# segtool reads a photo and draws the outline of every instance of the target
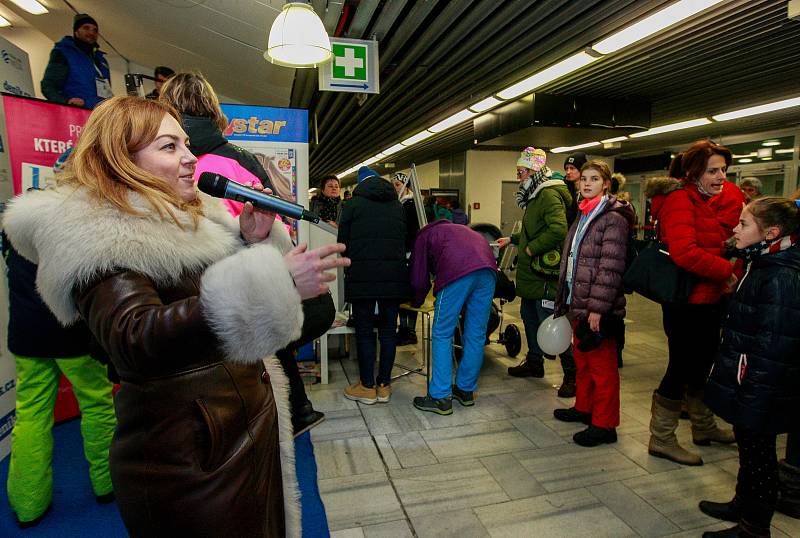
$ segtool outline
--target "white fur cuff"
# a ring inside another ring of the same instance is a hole
[[[301,300],[281,255],[274,247],[261,244],[241,251],[214,264],[205,271],[201,280],[201,300],[205,316],[213,330],[222,343],[227,358],[235,362],[252,363],[272,355],[300,336],[303,320]]]

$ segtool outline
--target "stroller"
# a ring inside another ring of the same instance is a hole
[[[492,302],[487,328],[486,345],[496,343],[505,346],[507,354],[512,358],[517,356],[521,349],[521,333],[518,327],[512,323],[503,327],[503,306],[507,303],[513,301],[516,296],[515,284],[508,276],[513,270],[517,260],[516,247],[510,244],[500,250],[496,245],[496,240],[503,236],[501,230],[492,224],[478,223],[469,226],[474,230],[483,235],[495,251],[495,256],[498,260],[498,278],[494,296],[497,301]],[[462,338],[464,323],[464,316],[463,311],[454,338],[454,357],[459,360],[463,351]],[[499,332],[496,340],[491,339],[495,331]]]

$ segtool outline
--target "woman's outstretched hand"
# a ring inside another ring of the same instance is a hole
[[[345,251],[345,245],[340,243],[325,246],[309,251],[307,249],[307,244],[302,243],[284,255],[284,261],[294,281],[301,299],[313,298],[329,291],[328,282],[334,281],[336,277],[335,273],[325,271],[341,267],[347,267],[351,263],[349,258],[334,256]]]
[[[261,210],[256,210],[251,202],[246,202],[244,206],[239,218],[240,229],[242,236],[248,244],[263,241],[268,237],[275,219],[275,213]],[[266,194],[272,194],[272,190],[264,187],[259,183],[250,182],[247,186],[259,191],[263,191]]]

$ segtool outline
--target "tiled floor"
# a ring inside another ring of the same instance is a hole
[[[706,463],[703,467],[685,467],[647,455],[651,395],[664,371],[667,347],[661,326],[660,309],[653,303],[635,296],[629,303],[625,365],[622,371],[622,415],[618,443],[590,449],[574,445],[570,436],[583,427],[559,422],[552,417],[553,408],[570,406],[572,401],[557,398],[555,388],[561,381],[560,365],[548,361],[545,379],[518,379],[507,376],[506,367],[516,364],[498,344],[487,346],[475,407],[466,408],[454,403],[454,414],[446,417],[414,410],[411,399],[425,393],[425,377],[413,375],[395,381],[391,403],[368,406],[348,401],[341,395],[344,387],[357,379],[357,364],[349,359],[331,360],[331,384],[309,387],[314,406],[327,414],[327,421],[312,431],[319,471],[319,483],[334,538],[367,537],[581,537],[699,537],[704,530],[725,528],[730,525],[704,516],[696,507],[700,499],[728,500],[732,495],[738,464],[736,446],[693,447],[688,425],[683,420],[678,434],[682,442],[701,453]],[[800,536],[800,522],[776,513],[772,531],[774,537]],[[397,362],[413,366],[421,352],[408,345],[398,349]],[[518,301],[506,307],[504,322],[518,324]]]

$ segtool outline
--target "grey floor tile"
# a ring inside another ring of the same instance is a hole
[[[521,450],[535,446],[527,438],[508,421],[496,421],[424,431],[420,433],[440,463],[462,458],[477,457]]]
[[[635,532],[585,489],[580,488],[569,491],[548,494],[526,499],[475,508],[474,512],[492,537],[515,537],[554,536],[576,538],[580,537],[595,538],[603,536],[619,538],[636,536]]]
[[[412,524],[419,538],[442,538],[447,537],[470,538],[488,538],[489,534],[471,509],[462,509],[443,513],[435,513],[411,517]]]
[[[319,487],[331,530],[347,529],[402,519],[404,515],[399,502],[387,477],[383,472],[319,480]]]
[[[555,492],[625,479],[646,474],[643,469],[609,446],[586,448],[571,444],[562,446],[521,452],[513,454],[547,491]]]
[[[788,516],[779,513],[775,513],[772,522],[772,529],[777,529],[789,536],[800,537],[800,520],[792,518]]]
[[[658,537],[680,531],[680,529],[631,490],[618,481],[587,488],[594,496],[642,537]]]
[[[435,514],[470,507],[501,502],[510,499],[486,469],[476,459],[448,463],[390,471],[390,475],[405,509],[411,517],[426,514]]]
[[[412,538],[412,533],[406,520],[401,520],[367,526],[363,527],[364,537],[367,538]]]
[[[326,418],[324,422],[311,430],[312,441],[316,442],[337,439],[345,439],[353,437],[362,437],[370,435],[359,409],[348,409],[346,410],[326,412]]]
[[[388,440],[386,435],[375,435],[374,438],[383,461],[387,469],[400,469],[401,467],[396,455]]]
[[[540,495],[547,492],[536,480],[519,462],[516,458],[509,454],[498,455],[480,458],[480,461],[511,499],[520,499]]]
[[[566,444],[566,442],[559,434],[536,417],[530,416],[513,419],[510,422],[538,448],[544,448]]]
[[[362,527],[356,527],[354,528],[344,529],[336,531],[330,532],[330,538],[364,538],[364,533]]]
[[[420,419],[419,415],[410,404],[406,405],[400,405],[396,400],[390,405],[378,405],[365,407],[362,412],[370,432],[376,435],[385,434],[402,433],[426,429],[428,423]]]
[[[419,432],[407,432],[409,433],[387,434],[387,439],[394,452],[401,467],[405,468],[422,466],[436,464],[438,461]]]
[[[694,468],[684,467],[671,471],[624,480],[623,484],[681,528],[687,530],[711,524],[713,520],[700,512],[697,506],[700,500],[706,499],[724,501],[732,498],[736,479],[728,473],[715,466],[703,466]]]
[[[339,439],[315,442],[315,452],[318,469],[318,479],[323,479],[349,476],[382,471],[384,468],[377,448],[371,437],[354,437],[346,439]]]

